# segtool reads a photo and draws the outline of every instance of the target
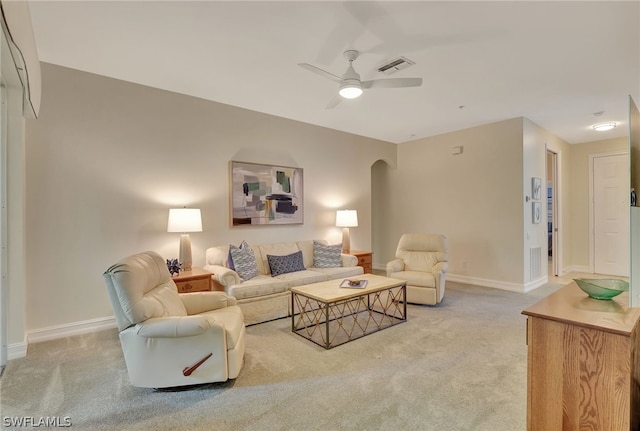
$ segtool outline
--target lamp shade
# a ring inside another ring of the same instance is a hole
[[[180,208],[178,209],[170,209],[168,221],[167,232],[202,232],[202,227],[201,213],[200,209],[184,208]]]
[[[358,227],[357,211],[355,210],[338,210],[336,213],[336,227]]]

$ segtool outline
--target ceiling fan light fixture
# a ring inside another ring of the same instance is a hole
[[[348,99],[353,99],[359,97],[363,92],[360,82],[350,83],[348,82],[340,86],[339,93],[341,97]]]
[[[614,122],[602,122],[604,123],[599,123],[592,126],[594,130],[599,131],[607,131],[612,129],[616,127],[618,125]]]

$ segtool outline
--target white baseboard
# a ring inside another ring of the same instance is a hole
[[[589,266],[574,265],[570,266],[569,266],[562,269],[564,275],[565,274],[572,273],[572,272],[587,273],[593,273],[593,272]]]
[[[548,283],[549,279],[546,275],[530,282],[526,284],[512,283],[496,280],[489,280],[482,278],[468,276],[449,273],[447,275],[447,281],[454,281],[459,283],[470,284],[474,286],[492,287],[495,289],[507,290],[511,292],[516,292],[525,293],[533,290]],[[386,265],[373,264],[373,268],[383,271],[386,270]]]
[[[27,335],[27,342],[32,343],[45,341],[60,338],[88,333],[117,327],[114,316],[106,317],[54,326],[29,331]]]
[[[546,284],[550,281],[549,280],[548,276],[543,276],[524,285],[524,293],[529,292]]]
[[[11,344],[7,345],[7,360],[18,359],[26,356],[27,350],[27,344],[25,340],[24,342]]]
[[[452,281],[467,284],[495,288],[508,291],[524,293],[534,288],[523,284],[492,280],[466,276],[448,273],[446,277],[446,281]]]
[[[500,281],[467,276],[448,273],[446,277],[447,281],[451,281],[480,286],[495,288],[503,290],[524,293],[531,291],[548,283],[548,277],[544,276],[527,284],[523,284]],[[377,270],[386,270],[386,265],[374,264],[373,268]]]
[[[28,331],[26,341],[19,343],[9,344],[7,351],[7,359],[9,360],[21,358],[27,355],[28,344],[89,333],[118,327],[113,316],[100,318],[54,326]]]

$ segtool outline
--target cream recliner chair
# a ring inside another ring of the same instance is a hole
[[[237,377],[243,364],[245,345],[245,328],[243,315],[234,298],[226,296],[223,292],[199,292],[179,294],[163,258],[155,252],[144,252],[123,259],[108,269],[104,274],[105,281],[117,324],[120,331],[119,335],[130,380],[133,386],[160,388],[226,381]]]
[[[446,274],[448,266],[448,249],[446,236],[440,234],[418,233],[402,234],[395,253],[396,258],[386,265],[386,276],[403,280],[407,282],[407,302],[420,304],[435,305],[440,303],[444,297]]]

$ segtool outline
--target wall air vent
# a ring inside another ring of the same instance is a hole
[[[380,72],[385,74],[390,75],[396,72],[408,68],[416,63],[404,57],[399,57],[384,64],[376,69]]]

